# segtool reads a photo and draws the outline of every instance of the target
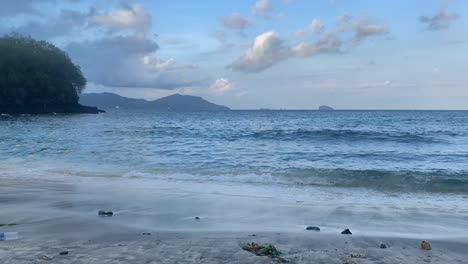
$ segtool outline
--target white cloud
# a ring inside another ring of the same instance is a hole
[[[108,13],[95,15],[95,16],[91,18],[91,23],[97,25],[108,27],[112,31],[119,31],[126,30],[130,29],[139,32],[146,32],[151,25],[151,15],[140,5],[136,4],[136,5],[129,6],[125,5],[121,8]]]
[[[271,5],[270,0],[259,0],[259,1],[255,3],[255,4],[252,8],[252,13],[257,16],[259,16],[265,18],[270,18],[270,14],[273,9]]]
[[[353,40],[355,42],[359,42],[367,38],[368,37],[378,35],[382,35],[388,33],[388,27],[385,25],[381,25],[373,24],[368,20],[365,18],[361,18],[353,23],[352,23],[351,27],[354,33]]]
[[[280,38],[276,32],[266,32],[256,37],[252,47],[242,56],[238,58],[235,62],[228,66],[231,70],[246,72],[258,72],[262,71],[278,62],[286,59],[292,55],[290,47],[286,45],[284,40]]]
[[[241,30],[246,28],[250,26],[251,24],[250,20],[249,20],[238,13],[233,13],[231,14],[220,18],[221,23],[227,28],[230,29],[234,29]]]
[[[313,20],[309,26],[306,29],[300,30],[296,32],[296,36],[301,37],[311,34],[316,34],[322,32],[325,26],[317,19],[313,19]]]
[[[427,24],[427,28],[430,30],[440,30],[447,29],[452,21],[458,19],[459,15],[457,13],[447,14],[445,10],[448,3],[446,2],[442,2],[436,13],[431,17],[425,16],[421,16],[419,19],[421,23],[423,23]]]
[[[154,54],[160,48],[153,39],[143,36],[118,36],[116,37],[109,37],[92,41],[76,42],[72,42],[65,48],[72,58],[82,68],[85,75],[88,80],[96,84],[111,87],[143,88],[172,89],[199,84],[198,76],[195,72],[197,66],[192,64],[182,63],[178,63],[174,59],[162,60]]]
[[[224,78],[219,78],[209,87],[210,91],[216,95],[221,95],[228,91],[230,91],[234,89],[234,85],[228,80]]]
[[[294,54],[299,57],[308,57],[313,56],[324,53],[339,53],[342,42],[332,33],[327,33],[315,43],[308,43],[302,42],[293,48]]]

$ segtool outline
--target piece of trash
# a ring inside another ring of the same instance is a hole
[[[12,223],[10,224],[0,224],[0,227],[7,226],[15,226],[18,224]]]
[[[142,235],[151,235],[151,233],[142,233]]]
[[[18,233],[16,232],[0,232],[0,241],[5,241],[14,240],[18,239]]]
[[[421,249],[424,250],[430,250],[432,249],[430,243],[426,241],[422,241],[421,244]]]
[[[320,228],[315,226],[307,226],[306,229],[307,230],[320,231]]]
[[[283,254],[274,246],[270,244],[265,245],[261,245],[254,243],[248,243],[248,244],[242,247],[242,249],[248,251],[257,255],[258,256],[266,256],[270,258],[277,258],[280,262],[284,263],[289,262],[289,261],[279,256]]]
[[[197,216],[193,219],[198,220],[202,219],[201,218]]]
[[[349,235],[347,234],[351,235],[352,233],[349,229],[345,229],[345,230],[340,233],[342,234],[346,234]]]
[[[62,255],[67,255],[70,253],[67,251],[63,251],[58,254]]]
[[[98,213],[99,216],[113,216],[113,212],[109,211],[106,211],[100,210]]]

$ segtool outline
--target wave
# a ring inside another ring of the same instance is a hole
[[[296,185],[305,186],[327,186],[361,188],[368,188],[386,191],[451,193],[468,194],[468,172],[461,172],[453,173],[444,171],[436,172],[396,171],[362,170],[330,169],[305,169],[279,173],[245,173],[241,174],[223,173],[215,174],[212,172],[208,174],[198,173],[200,174],[186,173],[145,173],[139,172],[127,173],[123,177],[142,178],[150,178],[166,180],[189,181],[209,181],[235,183],[256,184]]]
[[[295,130],[277,129],[272,130],[265,130],[242,135],[243,138],[251,138],[273,140],[304,140],[308,139],[329,140],[344,140],[353,141],[357,140],[380,141],[391,141],[407,143],[441,143],[446,142],[445,140],[435,137],[443,134],[421,133],[397,132],[382,132],[366,130],[352,130],[348,129],[340,130],[329,129],[313,130],[309,130],[299,129]]]

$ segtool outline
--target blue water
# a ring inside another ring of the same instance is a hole
[[[63,177],[97,176],[96,177],[194,180],[229,183],[274,185],[281,186],[299,185],[304,186],[331,186],[400,192],[431,193],[468,193],[468,112],[462,111],[338,111],[330,112],[308,111],[236,111],[213,113],[156,113],[132,110],[116,109],[100,115],[0,116],[0,174],[6,177],[13,177],[17,174],[26,174],[33,177],[50,174],[59,174]]]

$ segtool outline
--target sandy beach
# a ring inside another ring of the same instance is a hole
[[[127,182],[96,179],[72,183],[55,180],[5,180],[0,189],[0,223],[17,225],[0,227],[2,232],[19,232],[19,240],[0,242],[0,258],[4,264],[29,263],[276,263],[279,259],[255,255],[242,249],[247,243],[272,244],[282,252],[281,258],[292,263],[466,263],[468,256],[466,234],[455,237],[452,232],[447,231],[451,236],[434,235],[435,225],[421,223],[427,232],[417,235],[409,233],[404,234],[392,231],[402,229],[397,222],[393,225],[388,222],[383,222],[388,232],[383,232],[375,223],[359,224],[348,213],[349,227],[344,224],[347,213],[340,217],[336,208],[326,213],[312,209],[308,201],[295,201],[265,197],[243,196],[224,196],[216,193],[198,192],[189,192],[175,182],[156,188],[149,186],[132,187],[132,179]],[[101,217],[97,215],[98,209],[109,209],[116,213],[111,217]],[[419,247],[423,239],[430,241],[433,250],[425,251]],[[304,230],[306,221],[321,228],[321,232]],[[348,227],[353,231],[353,235],[341,235],[340,230]],[[312,212],[323,214],[323,220],[313,220]],[[197,190],[198,183],[190,183],[190,189]],[[128,189],[126,194],[118,195],[124,186]],[[383,243],[387,245],[384,249],[379,246]],[[340,220],[333,223],[332,218]],[[195,219],[199,214],[200,220]]]

